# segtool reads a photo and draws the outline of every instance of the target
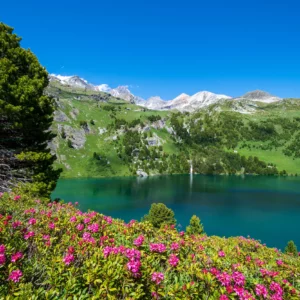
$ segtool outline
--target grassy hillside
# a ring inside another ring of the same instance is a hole
[[[64,86],[56,82],[51,82],[47,92],[56,98],[57,110],[52,130],[58,135],[50,146],[57,155],[56,166],[63,168],[62,177],[102,177],[135,175],[138,170],[145,171],[149,174],[189,173],[189,160],[193,161],[195,172],[202,173],[224,174],[235,173],[252,173],[269,174],[285,170],[289,174],[300,173],[300,157],[298,141],[300,134],[300,101],[292,99],[285,100],[280,103],[270,104],[225,101],[193,114],[167,111],[152,111],[111,96],[107,93],[97,92]],[[258,157],[258,163],[253,167],[251,158],[249,162],[242,160],[240,156],[251,157]]]

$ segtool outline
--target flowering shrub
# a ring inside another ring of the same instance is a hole
[[[99,299],[215,299],[219,300],[240,299],[268,299],[272,300],[300,298],[300,259],[291,255],[287,255],[276,249],[269,248],[252,239],[241,237],[224,238],[180,233],[172,226],[166,225],[157,230],[149,222],[141,223],[132,220],[128,223],[93,212],[82,212],[70,203],[45,203],[25,195],[4,194],[0,199],[0,298],[15,297],[22,299],[64,299],[76,297],[82,299],[94,298]]]

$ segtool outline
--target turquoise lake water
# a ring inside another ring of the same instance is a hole
[[[149,211],[151,204],[161,202],[174,210],[178,225],[180,230],[184,230],[191,216],[195,214],[200,217],[206,231],[208,235],[231,236],[249,236],[259,240],[271,247],[276,247],[283,249],[287,242],[292,239],[300,249],[300,177],[228,176],[178,175],[174,176],[158,176],[146,178],[129,177],[96,179],[60,179],[56,189],[52,194],[52,198],[58,197],[66,201],[79,202],[81,211],[93,210],[117,218],[121,218],[127,222],[134,218],[138,220]]]

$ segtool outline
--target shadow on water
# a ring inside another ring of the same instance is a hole
[[[236,176],[224,176],[177,175],[173,176],[159,176],[144,178],[127,177],[123,178],[87,179],[61,179],[51,198],[60,197],[66,201],[79,202],[82,211],[93,210],[127,221],[134,219],[139,219],[148,212],[151,203],[162,202],[174,210],[177,221],[185,227],[188,223],[191,216],[195,214],[199,216],[204,224],[206,232],[210,234],[223,236],[240,235],[253,237],[261,240],[271,246],[282,248],[291,238],[300,246],[300,238],[298,229],[300,225],[300,178],[290,177]]]

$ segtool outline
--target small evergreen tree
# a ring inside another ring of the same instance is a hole
[[[298,256],[298,252],[297,247],[293,241],[291,241],[293,240],[289,241],[284,251],[287,255],[288,254],[295,256]]]
[[[144,216],[142,220],[143,221],[149,221],[154,227],[159,228],[164,224],[172,225],[173,223],[175,226],[176,222],[173,210],[168,208],[165,204],[161,203],[153,203],[149,211],[149,214]]]
[[[186,227],[186,233],[190,235],[199,234],[205,233],[204,232],[204,228],[202,224],[201,223],[200,218],[195,215],[193,215],[190,220],[190,225]]]

